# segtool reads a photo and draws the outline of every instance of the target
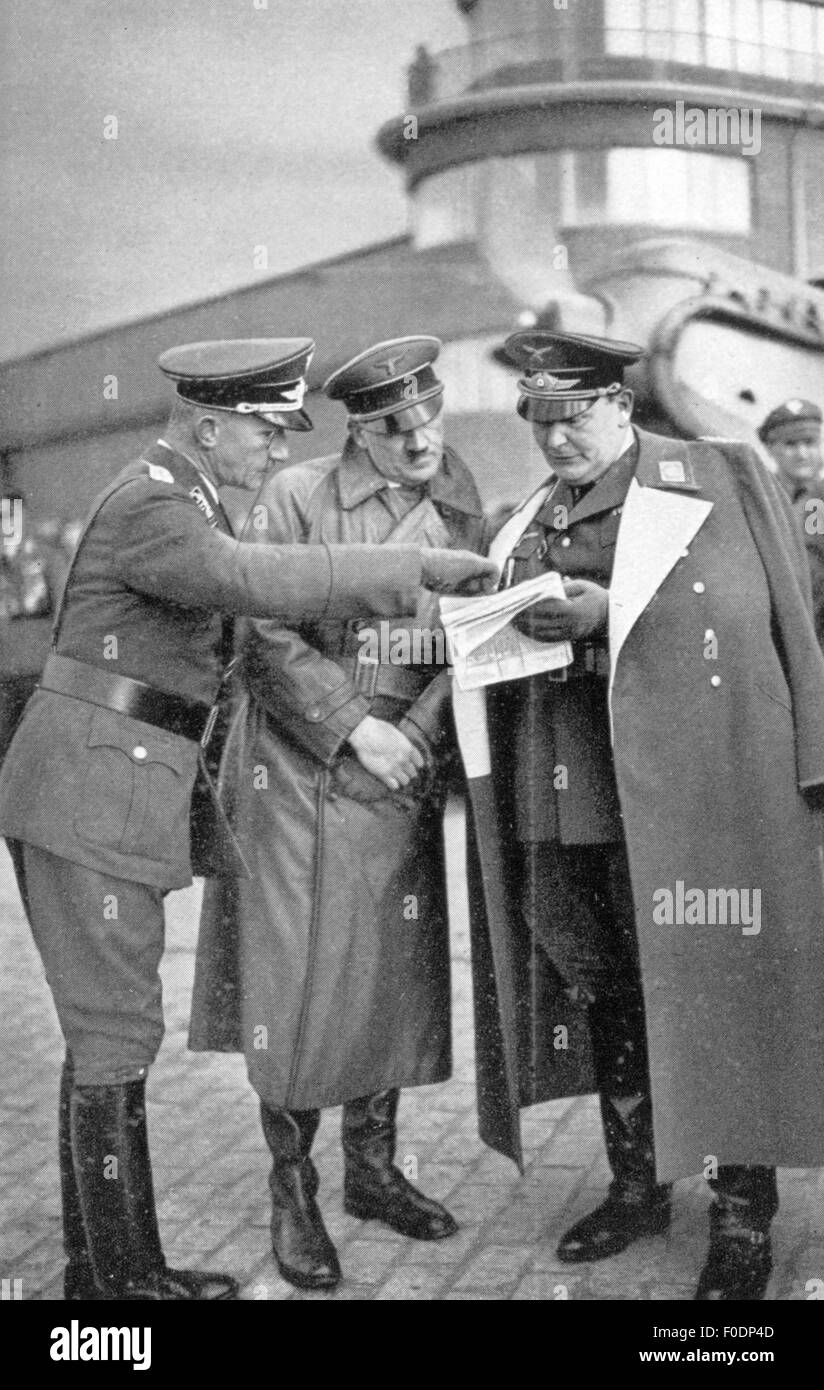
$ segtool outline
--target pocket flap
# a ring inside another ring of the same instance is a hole
[[[88,747],[112,746],[127,755],[133,763],[139,766],[151,763],[159,763],[182,775],[193,771],[197,757],[197,749],[194,743],[143,722],[107,709],[96,708],[93,715],[88,740]]]

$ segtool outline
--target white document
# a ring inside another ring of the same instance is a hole
[[[553,643],[537,642],[525,636],[512,626],[512,618],[536,602],[546,598],[565,598],[562,578],[557,572],[549,571],[510,588],[478,597],[443,596],[440,601],[440,610],[449,656],[454,668],[455,679],[462,690],[470,690],[508,680],[523,678],[569,665],[574,657],[569,642]]]

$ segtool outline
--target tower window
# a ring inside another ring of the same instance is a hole
[[[769,76],[788,81],[824,83],[824,6],[797,0],[605,0],[605,48],[609,55],[645,57],[651,59]]]

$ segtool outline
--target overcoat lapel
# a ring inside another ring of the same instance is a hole
[[[711,512],[713,503],[695,494],[695,484],[688,484],[690,492],[681,491],[675,484],[661,482],[663,457],[659,444],[641,433],[639,463],[625,500],[617,539],[613,572],[609,593],[610,691],[618,657],[631,630]],[[670,460],[687,461],[688,448],[680,441],[665,441]]]

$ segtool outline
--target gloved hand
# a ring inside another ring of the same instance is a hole
[[[425,795],[431,788],[438,770],[435,750],[430,740],[412,720],[405,716],[399,721],[398,730],[406,735],[421,756],[423,764],[409,790],[416,798]]]
[[[608,590],[593,582],[581,579],[564,580],[566,600],[544,599],[524,610],[512,620],[516,628],[526,636],[542,642],[574,641],[602,635],[606,632],[608,605]]]
[[[422,577],[421,582],[424,587],[438,593],[459,593],[463,594],[490,593],[495,590],[500,576],[499,567],[490,560],[470,551],[433,548],[421,549]]]
[[[332,766],[331,774],[333,790],[357,802],[365,804],[389,799],[393,795],[382,781],[370,773],[351,755],[345,755]]]

